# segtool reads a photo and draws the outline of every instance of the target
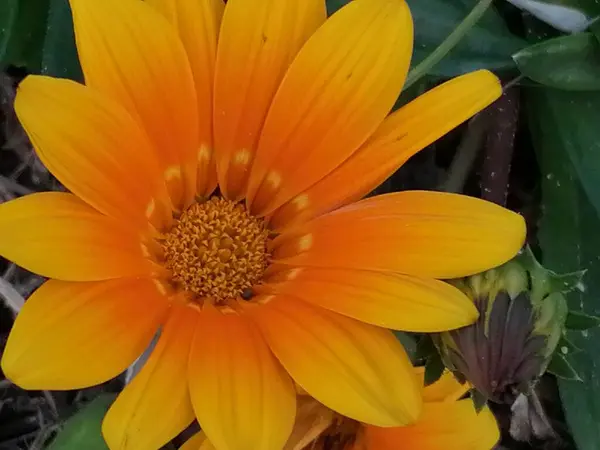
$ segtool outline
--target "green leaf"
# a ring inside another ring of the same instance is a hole
[[[68,0],[50,0],[48,20],[47,24],[46,37],[43,46],[41,72],[46,75],[57,77],[68,78],[78,81],[83,81],[83,77],[78,58],[74,34],[71,11],[69,5]]]
[[[595,21],[590,25],[589,29],[594,35],[599,42],[600,42],[600,23],[599,21]]]
[[[547,40],[524,49],[515,54],[513,58],[522,73],[531,79],[546,86],[568,90],[600,90],[600,43],[592,33],[581,33]]]
[[[581,348],[578,347],[570,340],[564,335],[560,339],[556,348],[556,352],[559,352],[562,356],[568,357],[573,354],[581,352]]]
[[[420,338],[417,343],[415,354],[415,358],[419,360],[427,360],[430,356],[438,353],[437,349],[431,335],[427,334],[423,334]]]
[[[542,217],[539,226],[538,238],[542,252],[544,266],[559,273],[587,269],[585,289],[576,289],[566,294],[571,310],[575,307],[586,315],[600,315],[600,232],[600,220],[596,209],[600,204],[600,186],[595,186],[593,180],[600,180],[600,151],[598,133],[600,98],[598,93],[582,93],[536,88],[532,88],[528,94],[528,109],[532,139],[539,159],[541,174]],[[559,388],[567,421],[570,426],[579,450],[596,450],[600,437],[600,356],[598,349],[600,338],[600,327],[588,330],[567,332],[568,339],[582,351],[551,365],[550,369],[566,376],[569,371],[564,362],[569,363],[575,374],[582,379],[583,383],[572,380],[559,380]]]
[[[590,20],[597,18],[600,13],[600,3],[596,0],[553,0],[575,8],[580,10],[588,16]]]
[[[497,71],[516,69],[512,56],[527,44],[511,33],[502,19],[494,9],[490,8],[456,47],[438,64],[431,69],[429,75],[448,77],[454,76],[478,69],[485,68]],[[407,0],[413,17],[415,29],[415,39],[412,66],[417,65],[442,43],[446,38],[469,13],[477,3],[477,0]],[[348,0],[327,0],[328,12],[332,13],[348,2]]]
[[[582,379],[567,359],[563,354],[555,353],[547,368],[547,371],[552,374],[559,378],[564,380],[581,382]]]
[[[12,65],[26,68],[28,72],[73,79],[79,81],[83,80],[82,74],[77,55],[71,13],[68,0],[0,0],[0,67]]]
[[[574,330],[587,330],[596,327],[600,326],[600,317],[589,315],[581,312],[573,311],[569,311],[566,321],[565,325],[567,329]]]
[[[6,55],[10,39],[15,30],[15,26],[18,9],[18,0],[3,0],[0,4],[0,65],[5,59],[5,55]]]
[[[431,83],[427,76],[415,81],[415,83],[410,86],[404,88],[396,102],[392,110],[394,111],[409,103],[423,94],[428,91],[431,87]]]
[[[526,46],[525,42],[511,33],[502,19],[492,6],[463,39],[440,63],[433,67],[429,74],[446,77],[454,76],[478,69],[485,68],[497,71],[512,70],[516,67],[510,56]],[[477,0],[455,0],[451,1],[443,0],[408,0],[414,20],[415,32],[414,52],[412,66],[416,65],[429,55],[454,29],[469,13],[476,4]]]
[[[542,89],[536,89],[540,93],[536,97],[535,113],[540,115],[539,119],[547,132],[549,145],[556,145],[550,141],[555,140],[560,146],[561,158],[567,156],[571,167],[575,171],[571,175],[577,178],[581,184],[589,202],[593,205],[600,216],[600,140],[598,136],[598,124],[600,124],[600,92],[571,92],[554,90],[545,95]],[[545,172],[544,176],[552,183],[561,183],[556,177],[555,171],[550,169]],[[588,273],[586,278],[589,280],[593,275]],[[587,268],[577,266],[578,270]]]
[[[46,450],[109,450],[101,434],[101,427],[102,421],[108,409],[114,400],[116,396],[115,394],[102,394],[85,406],[65,422],[64,426],[55,439]]]
[[[439,354],[436,353],[429,356],[427,360],[425,365],[424,380],[424,385],[428,386],[438,381],[444,372],[445,367]]]
[[[549,273],[549,278],[550,288],[555,292],[567,293],[573,290],[577,289],[581,289],[584,285],[583,283],[584,277],[587,271],[585,270],[581,270],[575,272],[563,274],[557,274],[551,271]]]
[[[417,349],[417,341],[414,336],[404,332],[398,331],[393,331],[394,334],[403,346],[408,355],[410,359],[414,362]]]
[[[337,11],[339,9],[350,1],[351,0],[326,0],[326,3],[328,15],[330,15]]]
[[[29,71],[35,73],[39,72],[41,65],[42,47],[45,35],[49,0],[9,0],[4,6],[0,7],[0,15],[6,11],[11,17],[1,19],[3,32],[1,33],[0,48],[0,66],[12,65],[25,68]],[[0,0],[1,3],[8,0]],[[6,30],[4,27],[6,20]]]
[[[589,27],[588,30],[592,32],[600,42],[600,22],[597,20],[600,15],[600,3],[596,0],[560,0],[571,6],[581,10],[582,12],[586,14],[589,20],[588,23]]]

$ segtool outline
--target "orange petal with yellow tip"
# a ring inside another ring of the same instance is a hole
[[[521,216],[492,203],[463,195],[422,191],[404,191],[366,199],[322,216],[280,235],[274,242],[274,261],[295,266],[305,266],[359,269],[401,273],[423,277],[442,278],[456,278],[475,274],[499,265],[509,260],[520,250],[525,238],[525,222]]]
[[[193,405],[201,427],[215,447],[221,449],[260,450],[281,450],[293,427],[295,412],[295,393],[292,382],[270,351],[259,330],[247,317],[231,312],[222,312],[212,307],[205,307],[200,313],[189,361],[188,376]]]
[[[481,412],[477,413],[470,398],[456,402],[424,403],[423,412],[416,424],[405,427],[381,428],[366,426],[364,432],[364,439],[367,449],[372,450],[491,450],[500,438],[499,429],[494,417],[488,408],[484,408]]]
[[[344,205],[362,198],[384,181],[412,156],[441,137],[497,99],[502,92],[499,80],[492,73],[481,70],[452,79],[420,96],[388,117],[366,143],[338,168],[302,193],[294,197],[276,211],[270,219],[271,226],[276,229],[300,223]]]
[[[215,102],[214,106],[215,142],[218,175],[221,190],[226,197],[235,200],[244,196],[244,190],[262,127],[272,100],[290,64],[305,41],[326,19],[325,1],[321,0],[257,0],[249,2],[245,0],[229,0],[225,12],[218,46],[215,82]]]
[[[101,214],[70,193],[47,192],[33,194],[0,204],[0,236],[7,237],[0,240],[0,255],[29,270],[42,276],[70,281],[93,281],[130,276],[149,274],[157,270],[156,266],[144,257],[143,250],[139,236],[123,223]]]
[[[43,389],[56,390],[79,389],[102,383],[118,375],[139,356],[148,345],[164,318],[168,308],[168,301],[158,290],[153,280],[142,278],[108,280],[110,281],[79,283],[51,280],[42,285],[25,303],[15,322],[3,353],[1,365],[6,377],[24,389],[37,390]]]
[[[306,267],[289,270],[286,281],[261,285],[255,288],[261,292],[290,295],[324,308],[381,327],[414,332],[437,332],[457,328],[471,324],[477,319],[478,313],[472,301],[458,289],[441,281],[387,273],[343,269]]]
[[[265,122],[251,174],[248,192],[252,213],[267,214],[324,177],[352,154],[379,126],[394,104],[405,80],[412,52],[413,30],[409,8],[404,0],[355,0],[345,6],[330,18],[308,41],[292,64],[277,93]]]
[[[44,165],[71,191],[101,212],[114,217],[136,222],[140,226],[146,225],[148,208],[158,193],[157,202],[167,202],[165,186],[159,183],[161,175],[154,151],[145,134],[127,112],[119,104],[87,87],[69,80],[38,76],[29,76],[19,86],[15,104],[16,113]]]
[[[123,105],[140,123],[151,138],[160,159],[163,172],[176,207],[180,208],[192,199],[196,189],[195,185],[198,147],[198,118],[196,94],[190,66],[184,47],[175,30],[154,8],[140,0],[70,0],[73,16],[76,40],[79,57],[87,85],[102,92]]]
[[[187,382],[187,370],[190,348],[197,321],[196,311],[183,305],[173,304],[166,322],[161,331],[160,337],[150,356],[140,371],[120,394],[110,408],[103,421],[102,432],[109,447],[113,450],[157,449],[166,444],[190,424],[195,419]]]
[[[183,444],[178,450],[215,450],[215,448],[206,437],[204,432],[200,431],[194,435]]]
[[[224,8],[224,0],[145,0],[162,13],[177,30],[186,51],[192,71],[197,95],[199,126],[197,192],[198,196],[208,196],[215,188],[217,183],[215,162],[213,155],[213,95],[214,71],[219,30]]]
[[[390,331],[360,322],[288,296],[263,297],[264,304],[250,311],[251,316],[260,327],[274,353],[299,386],[321,403],[339,413],[356,420],[381,426],[396,426],[414,422],[418,418],[421,408],[421,388],[410,361],[402,346]]]

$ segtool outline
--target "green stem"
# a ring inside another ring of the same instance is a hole
[[[439,188],[446,192],[457,193],[461,193],[463,189],[483,142],[489,121],[489,117],[483,112],[473,117],[470,121],[464,134],[455,156],[448,171],[448,177],[446,182]]]
[[[486,11],[492,2],[492,0],[480,0],[476,6],[471,11],[443,42],[429,55],[420,63],[409,72],[404,88],[406,89],[417,81],[428,72],[454,48],[467,33],[479,20]]]

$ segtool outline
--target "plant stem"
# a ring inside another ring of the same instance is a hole
[[[482,146],[489,123],[489,115],[484,111],[473,117],[469,122],[467,127],[448,172],[448,177],[445,182],[440,188],[446,192],[457,193],[461,193],[477,157],[477,155]]]
[[[486,11],[492,2],[492,0],[480,0],[478,3],[464,19],[436,49],[415,67],[409,73],[403,89],[408,88],[424,75],[454,48],[467,33],[479,20]]]

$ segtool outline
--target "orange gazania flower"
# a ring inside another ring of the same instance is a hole
[[[7,376],[21,387],[33,389],[73,389],[100,383],[119,374],[144,350],[160,327],[160,340],[140,373],[123,391],[104,420],[104,433],[110,449],[157,449],[196,418],[218,449],[281,449],[292,429],[296,410],[293,380],[320,402],[354,420],[384,427],[414,422],[422,409],[419,386],[404,350],[387,328],[426,332],[448,330],[472,323],[478,315],[470,299],[440,279],[466,276],[503,263],[515,254],[524,240],[524,220],[512,212],[475,198],[432,192],[401,192],[358,201],[418,151],[496,99],[502,92],[497,78],[485,71],[468,74],[440,86],[386,118],[405,81],[412,49],[412,20],[404,0],[355,0],[326,21],[324,0],[230,0],[225,7],[221,0],[71,0],[78,49],[86,84],[37,76],[28,77],[19,87],[15,108],[42,161],[72,193],[39,193],[0,205],[0,254],[50,280],[28,299],[10,335],[1,365]]]
[[[283,450],[445,450],[449,449],[470,450],[491,450],[498,441],[500,436],[498,426],[492,413],[487,407],[477,412],[471,399],[467,398],[459,400],[466,392],[468,386],[459,384],[451,373],[446,372],[437,382],[424,388],[422,392],[424,404],[423,412],[416,423],[407,426],[382,428],[360,423],[338,414],[306,395],[299,395],[297,401],[297,416],[293,431]],[[203,432],[199,432],[187,441],[179,450],[216,450]],[[418,370],[421,375],[424,371]]]

